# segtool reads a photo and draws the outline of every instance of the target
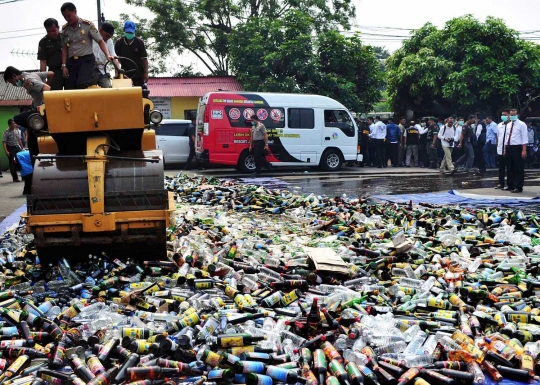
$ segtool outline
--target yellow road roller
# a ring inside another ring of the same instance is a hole
[[[166,229],[174,223],[174,200],[172,194],[164,189],[164,172],[162,151],[156,150],[155,129],[163,117],[148,97],[148,92],[140,87],[131,87],[131,81],[120,79],[113,81],[113,88],[106,89],[96,88],[80,90],[53,91],[44,93],[45,108],[41,115],[30,117],[29,124],[35,129],[43,128],[46,133],[38,138],[39,152],[34,165],[32,193],[27,198],[27,230],[34,235],[34,243],[41,259],[46,260],[60,256],[89,255],[86,253],[112,250],[117,253],[162,259],[166,253]]]

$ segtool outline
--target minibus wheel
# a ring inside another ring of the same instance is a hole
[[[244,151],[239,158],[238,167],[239,170],[244,173],[251,173],[255,172],[256,167],[254,158],[253,154],[248,151]]]
[[[338,150],[332,149],[327,149],[321,158],[320,165],[323,170],[330,171],[337,171],[341,169],[343,162],[342,156]]]

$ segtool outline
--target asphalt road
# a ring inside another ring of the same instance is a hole
[[[481,176],[468,174],[441,175],[435,170],[419,168],[388,168],[384,169],[351,167],[346,167],[336,173],[322,172],[313,168],[293,169],[287,168],[281,169],[277,168],[271,172],[254,179],[231,168],[213,168],[201,171],[197,170],[188,171],[189,174],[200,174],[222,178],[233,179],[248,183],[253,182],[271,187],[284,188],[303,194],[309,194],[337,196],[345,195],[350,196],[362,196],[447,191],[452,189],[469,190],[476,193],[488,195],[506,195],[510,197],[515,195],[492,189],[497,183],[497,170],[491,170]],[[4,172],[4,177],[0,179],[0,221],[26,202],[26,198],[22,195],[23,183],[13,183],[8,172]],[[540,170],[526,170],[526,180],[523,196],[532,197],[537,196],[540,191]],[[166,169],[166,175],[173,175],[182,172],[181,168]]]

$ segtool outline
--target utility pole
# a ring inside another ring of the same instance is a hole
[[[102,26],[101,25],[104,19],[104,16],[101,11],[101,0],[97,0],[97,13],[98,19],[97,17],[98,23],[98,28]]]

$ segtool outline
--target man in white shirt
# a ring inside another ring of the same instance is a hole
[[[445,126],[441,127],[437,135],[434,137],[433,144],[435,144],[438,137],[441,141],[441,145],[444,153],[444,156],[440,168],[440,172],[444,173],[446,168],[452,174],[456,173],[452,161],[452,151],[454,147],[454,136],[455,138],[454,122],[452,117],[448,118]]]
[[[105,65],[107,62],[107,58],[97,43],[93,40],[93,50],[95,58],[95,66],[92,79],[92,85],[97,85],[103,88],[111,88],[111,81],[105,70]],[[100,27],[99,32],[103,39],[111,56],[116,57],[113,40],[111,39],[114,34],[114,26],[108,22],[104,22]],[[118,60],[114,59],[115,65],[120,69],[120,64]],[[118,77],[118,72],[115,68],[115,77]]]
[[[507,129],[508,132],[506,137],[503,142],[503,156],[505,156],[507,164],[508,182],[508,188],[513,193],[520,193],[523,191],[524,177],[524,167],[527,154],[528,135],[527,130],[527,125],[522,121],[518,119],[518,114],[516,109],[510,109],[510,122]]]
[[[504,109],[501,113],[501,123],[498,124],[497,129],[497,138],[496,136],[497,143],[496,148],[498,165],[499,169],[499,184],[494,188],[497,189],[507,190],[510,188],[505,187],[506,167],[506,159],[503,155],[503,143],[505,143],[509,132],[509,111]]]
[[[378,168],[387,167],[385,146],[385,142],[387,130],[386,129],[386,125],[381,121],[380,116],[375,116],[375,123],[371,132],[370,136],[372,140],[374,145],[374,149],[375,163]]]

